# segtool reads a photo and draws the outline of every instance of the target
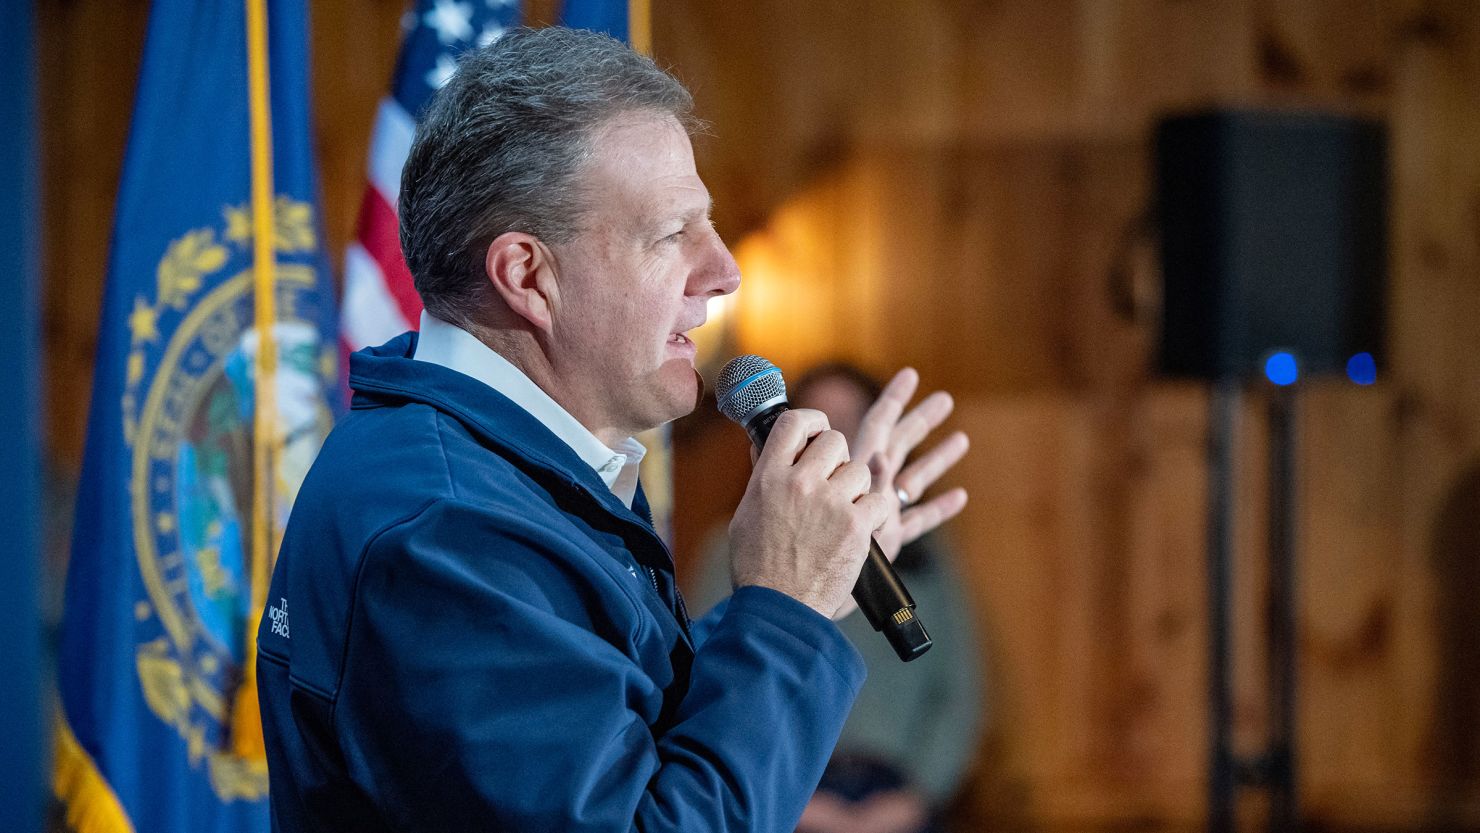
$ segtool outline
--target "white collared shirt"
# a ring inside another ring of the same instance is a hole
[[[529,413],[569,446],[579,457],[596,471],[606,485],[626,506],[631,507],[638,481],[639,464],[645,453],[645,447],[630,437],[620,442],[615,450],[609,448],[512,363],[463,329],[435,317],[424,310],[420,318],[420,333],[413,358],[442,366],[483,382]]]

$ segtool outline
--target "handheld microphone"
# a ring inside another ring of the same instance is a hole
[[[868,557],[863,565],[852,594],[870,625],[882,633],[901,660],[907,662],[925,653],[934,644],[914,611],[915,603],[877,542],[871,538]],[[774,423],[789,407],[781,371],[766,359],[751,354],[731,359],[720,372],[716,393],[719,412],[744,427],[758,449],[763,447]]]

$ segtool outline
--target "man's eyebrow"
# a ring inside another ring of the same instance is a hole
[[[706,198],[702,205],[697,203],[691,206],[678,206],[670,205],[662,207],[654,206],[656,212],[649,215],[649,220],[643,225],[651,225],[647,232],[654,233],[660,231],[674,221],[678,221],[687,224],[699,221],[711,222],[715,205],[712,196]]]
[[[708,220],[712,218],[714,204],[712,198],[703,204],[679,209],[668,215],[668,221],[677,220],[684,222],[685,224],[702,220]]]

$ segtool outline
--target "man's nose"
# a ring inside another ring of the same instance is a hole
[[[723,296],[734,292],[739,287],[741,278],[739,268],[732,254],[717,233],[711,232],[711,243],[704,260],[691,278],[690,294],[709,296]]]

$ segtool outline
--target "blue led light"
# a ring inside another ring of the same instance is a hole
[[[1358,385],[1372,385],[1376,380],[1376,366],[1374,358],[1370,353],[1363,352],[1353,355],[1347,362],[1346,369],[1348,377]]]
[[[1293,384],[1298,378],[1298,367],[1294,355],[1288,352],[1277,352],[1270,355],[1265,362],[1265,374],[1272,383],[1283,386]]]

